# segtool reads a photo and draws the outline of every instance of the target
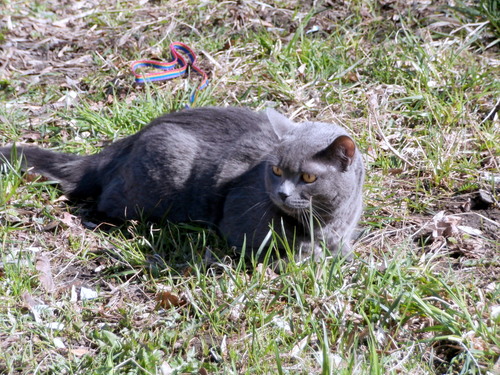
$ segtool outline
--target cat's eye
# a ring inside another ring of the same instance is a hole
[[[317,180],[317,176],[313,174],[305,173],[303,173],[302,176],[301,175],[303,181],[307,183],[312,183],[316,181]]]
[[[275,175],[278,176],[282,176],[283,172],[282,169],[276,166],[272,166],[272,170]]]

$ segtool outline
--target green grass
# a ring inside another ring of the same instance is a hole
[[[445,1],[414,10],[399,4],[384,6],[372,0],[359,0],[329,8],[325,2],[314,9],[293,1],[237,2],[164,1],[149,3],[124,2],[95,4],[95,13],[79,17],[90,8],[67,7],[54,0],[36,3],[8,1],[3,5],[13,27],[1,27],[1,40],[19,40],[0,83],[0,145],[20,141],[69,152],[96,153],[109,142],[134,133],[160,114],[184,108],[199,76],[143,86],[134,85],[128,66],[131,60],[158,56],[169,59],[168,43],[180,39],[198,52],[201,65],[211,73],[209,88],[201,92],[195,105],[240,105],[260,109],[271,106],[296,119],[341,123],[353,133],[366,161],[364,231],[355,247],[357,256],[351,261],[329,258],[317,263],[281,263],[281,273],[273,272],[274,237],[261,265],[251,254],[236,254],[214,233],[188,224],[160,226],[142,222],[100,223],[85,205],[73,205],[61,199],[57,187],[48,181],[19,173],[19,165],[3,166],[0,178],[0,373],[11,374],[197,374],[494,374],[500,351],[498,323],[499,290],[498,187],[490,176],[498,178],[500,147],[498,118],[488,117],[499,98],[497,20],[487,0],[450,8]],[[482,230],[480,237],[461,233],[433,241],[428,224],[441,209],[459,215],[463,225]],[[460,212],[478,189],[489,191],[498,203],[488,210]],[[48,257],[56,291],[47,291],[39,264],[41,258]],[[82,286],[99,293],[96,299],[81,299]],[[65,26],[51,23],[74,16]],[[473,22],[490,22],[476,31]],[[307,33],[315,25],[321,30]]]

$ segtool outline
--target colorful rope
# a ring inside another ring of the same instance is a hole
[[[190,47],[183,43],[179,42],[174,42],[170,44],[170,49],[172,57],[172,61],[168,62],[164,62],[151,60],[140,60],[132,62],[131,66],[130,66],[136,82],[140,83],[164,80],[175,78],[184,75],[189,67],[202,76],[202,80],[195,91],[190,98],[191,104],[195,101],[197,92],[205,88],[209,84],[207,74],[196,65],[197,56]],[[162,70],[158,72],[144,73],[137,72],[138,69],[144,67],[150,67],[160,69]],[[178,52],[179,50],[188,56],[190,62],[187,62],[182,54]]]

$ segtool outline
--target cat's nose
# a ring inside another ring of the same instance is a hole
[[[292,182],[288,180],[284,180],[278,189],[278,195],[283,202],[285,202],[287,198],[291,196],[294,187]]]
[[[290,196],[287,193],[283,192],[279,192],[278,194],[282,201],[284,201]]]

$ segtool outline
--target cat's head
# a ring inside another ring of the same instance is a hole
[[[295,123],[272,109],[267,109],[267,116],[279,141],[273,153],[269,156],[266,174],[266,187],[270,198],[276,206],[289,215],[299,218],[312,207],[316,216],[327,218],[334,214],[336,210],[355,194],[359,194],[360,174],[362,173],[361,159],[354,142],[344,129],[336,125],[315,122]]]

